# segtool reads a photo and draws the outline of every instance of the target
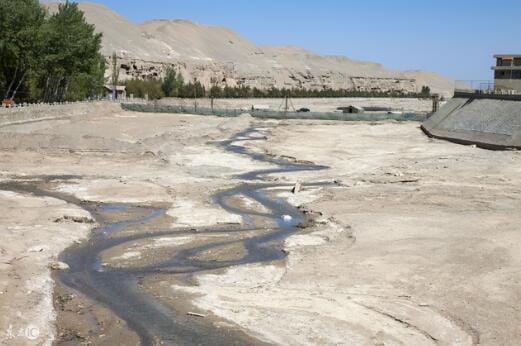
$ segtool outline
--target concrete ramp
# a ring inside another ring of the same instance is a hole
[[[514,148],[521,149],[521,98],[509,96],[502,97],[498,95],[464,94],[457,94],[449,102],[422,124],[422,130],[428,135],[432,137],[451,141],[463,144],[474,144],[483,148],[499,150]]]

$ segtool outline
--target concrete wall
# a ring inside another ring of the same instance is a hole
[[[485,148],[492,149],[521,148],[521,100],[508,100],[480,98],[471,98],[455,97],[422,124],[422,129],[430,136],[464,144],[474,144]]]
[[[514,90],[520,93],[521,93],[521,80],[511,79],[495,79],[494,83],[495,85],[495,89],[498,90]]]
[[[65,118],[76,116],[89,115],[104,112],[121,110],[120,105],[108,102],[109,101],[101,101],[97,102],[79,102],[75,103],[54,105],[44,104],[39,104],[29,105],[25,107],[7,108],[0,108],[0,126],[4,126],[13,124],[50,119]]]

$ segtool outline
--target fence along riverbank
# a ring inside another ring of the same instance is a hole
[[[236,117],[244,114],[248,114],[255,118],[266,119],[279,119],[283,120],[288,119],[326,120],[347,121],[381,121],[385,120],[406,121],[424,121],[427,115],[409,112],[403,113],[379,112],[348,113],[334,112],[301,112],[279,111],[253,109],[249,110],[239,109],[223,109],[225,108],[216,109],[201,107],[192,107],[172,105],[161,105],[153,103],[141,104],[130,104],[122,103],[122,108],[126,110],[139,112],[158,113],[189,114],[208,116],[231,117]]]

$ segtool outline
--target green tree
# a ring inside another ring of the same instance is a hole
[[[144,94],[143,89],[140,82],[143,82],[136,79],[131,79],[133,80],[128,80],[124,83],[126,87],[126,90],[128,95],[132,95],[137,98],[144,98]]]
[[[45,12],[37,0],[0,0],[0,86],[4,98],[13,99],[17,96],[18,91],[23,87],[33,71],[37,70],[41,62],[39,59],[42,48],[41,32],[40,30],[45,20]]]
[[[175,92],[173,96],[176,97],[180,97],[181,94],[184,86],[185,84],[184,79],[181,73],[178,73],[177,76],[176,81],[176,85]]]
[[[120,68],[118,64],[118,58],[116,52],[113,52],[112,57],[112,73],[111,77],[112,97],[114,101],[117,97],[117,92],[116,88],[118,84],[119,80],[119,76]]]
[[[161,81],[150,79],[144,81],[144,88],[146,92],[146,94],[148,94],[149,99],[153,100],[160,99],[165,96],[164,95],[161,87],[162,85]]]
[[[429,86],[423,86],[421,90],[420,95],[422,97],[427,98],[431,96],[431,90]]]
[[[176,72],[173,68],[169,67],[170,68],[167,68],[165,77],[163,80],[162,86],[162,90],[165,96],[168,97],[173,97],[177,88],[177,79]]]
[[[42,60],[42,70],[40,74],[40,86],[42,90],[41,98],[46,102],[63,101],[71,94],[68,90],[72,82],[78,88],[74,93],[74,98],[87,98],[92,91],[100,88],[104,81],[99,70],[105,67],[99,52],[101,45],[101,34],[95,33],[94,26],[87,23],[82,12],[76,3],[67,2],[58,6],[58,11],[49,18],[41,30],[44,38],[44,46]]]
[[[104,92],[104,88],[105,60],[101,55],[98,61],[91,66],[91,70],[87,73],[83,72],[73,74],[70,80],[65,99],[69,101],[78,101],[83,100],[86,98],[92,99]]]
[[[215,85],[211,87],[210,92],[210,97],[213,98],[221,98],[223,95],[223,91],[221,87]]]
[[[162,88],[162,82],[158,80],[151,79],[143,80],[134,79],[125,82],[127,94],[131,94],[138,98],[145,98],[148,96],[149,99],[153,100],[162,98],[164,95]]]

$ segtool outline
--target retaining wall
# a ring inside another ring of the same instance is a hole
[[[472,144],[489,149],[496,149],[521,148],[521,101],[507,97],[502,98],[496,94],[492,97],[467,95],[460,95],[455,97],[422,124],[423,131],[428,135],[435,138],[443,139],[463,144]]]

